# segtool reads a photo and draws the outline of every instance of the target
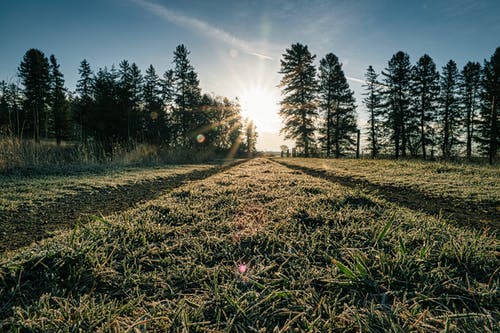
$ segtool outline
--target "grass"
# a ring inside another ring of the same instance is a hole
[[[141,201],[151,200],[165,191],[181,185],[185,181],[203,178],[239,162],[236,160],[225,163],[221,161],[208,164],[170,166],[157,167],[110,167],[94,171],[80,171],[64,175],[41,175],[31,176],[9,175],[0,176],[0,185],[3,190],[0,200],[0,252],[29,244],[34,241],[47,237],[76,224],[79,219],[90,214],[108,214],[131,207]]]
[[[275,159],[288,166],[351,186],[358,186],[373,190],[388,199],[398,203],[406,202],[413,209],[421,209],[436,214],[441,213],[455,215],[457,221],[463,225],[474,223],[481,224],[485,223],[500,227],[500,171],[498,166],[456,164],[441,162],[432,162],[393,160],[343,159],[312,159],[298,158],[288,159]]]
[[[387,332],[494,332],[500,320],[499,303],[498,239],[495,230],[461,228],[440,217],[409,209],[358,188],[351,188],[283,166],[266,159],[254,159],[204,179],[190,182],[137,207],[80,225],[70,231],[20,251],[4,254],[0,259],[0,331],[113,331],[118,332],[169,331],[288,332],[292,331]]]

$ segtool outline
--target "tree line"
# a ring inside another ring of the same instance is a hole
[[[20,139],[33,139],[36,143],[43,139],[54,139],[59,144],[64,140],[78,141],[86,144],[99,143],[109,155],[114,144],[133,145],[137,143],[148,143],[172,149],[210,149],[216,152],[232,151],[236,153],[255,153],[256,133],[254,122],[242,118],[239,102],[225,97],[202,94],[197,74],[188,57],[190,53],[184,45],[178,45],[174,51],[173,68],[166,70],[160,78],[152,64],[142,73],[137,65],[126,60],[121,61],[118,66],[100,68],[94,72],[86,59],[82,61],[78,70],[79,76],[75,92],[69,92],[64,85],[65,81],[54,54],[47,58],[42,51],[33,48],[27,51],[18,68],[19,84],[0,82],[0,130],[2,134],[15,136]]]
[[[410,156],[426,159],[439,153],[444,159],[461,155],[463,151],[467,159],[471,159],[473,152],[489,158],[490,164],[497,158],[499,144],[498,111],[500,95],[500,47],[482,66],[477,62],[468,62],[460,72],[453,60],[448,61],[439,73],[432,58],[425,54],[412,66],[408,53],[400,51],[393,55],[385,69],[381,73],[382,81],[371,65],[367,69],[364,86],[366,90],[363,101],[368,111],[367,141],[370,154],[374,158],[383,153],[392,155],[397,158]],[[280,83],[283,97],[280,109],[284,124],[282,131],[287,139],[295,139],[297,148],[304,156],[319,155],[339,157],[354,149],[356,126],[356,105],[338,57],[330,53],[320,60],[318,70],[313,63],[316,56],[311,54],[306,45],[295,43],[283,53],[280,72],[282,76]]]

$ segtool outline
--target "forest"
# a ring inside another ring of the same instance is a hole
[[[397,158],[414,158],[433,159],[438,156],[445,159],[462,156],[469,160],[474,156],[487,156],[491,165],[497,159],[500,135],[498,124],[498,102],[500,98],[500,46],[483,65],[477,62],[469,61],[460,71],[454,60],[449,60],[439,73],[431,56],[425,54],[413,65],[407,52],[399,51],[392,56],[386,67],[379,75],[372,66],[368,66],[364,80],[365,96],[362,101],[368,113],[368,126],[362,129],[366,139],[369,153],[372,158],[385,154]],[[319,61],[319,68],[314,67],[315,57],[304,44],[296,43],[286,50],[281,61],[281,87],[283,96],[279,113],[285,122],[282,131],[287,138],[296,140],[296,154],[304,156],[343,156],[356,149],[357,118],[354,92],[350,89],[340,61],[336,55],[329,53]]]
[[[104,67],[94,71],[87,60],[82,60],[78,72],[80,77],[73,93],[65,87],[64,76],[54,54],[47,58],[41,50],[31,49],[26,52],[18,68],[19,84],[0,82],[0,135],[16,142],[29,141],[36,143],[54,141],[59,145],[65,141],[81,145],[87,151],[91,150],[95,158],[103,160],[113,156],[113,152],[131,150],[139,144],[148,144],[170,151],[181,151],[196,154],[201,151],[212,158],[230,152],[234,155],[249,155],[255,152],[256,133],[255,126],[251,120],[242,118],[239,102],[225,97],[201,93],[198,76],[189,59],[189,52],[183,44],[175,49],[172,69],[167,69],[160,78],[152,64],[143,73],[137,65],[126,60],[121,61],[118,66]]]

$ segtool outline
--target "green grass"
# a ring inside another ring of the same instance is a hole
[[[314,159],[298,158],[288,159],[278,159],[288,164],[323,170],[336,175],[362,180],[381,185],[394,185],[406,188],[414,189],[429,195],[479,201],[492,200],[500,203],[500,168],[496,166],[446,163],[442,162],[432,162],[397,160],[344,159]]]
[[[498,237],[493,231],[459,228],[444,219],[396,205],[359,189],[353,189],[290,169],[265,159],[255,159],[205,179],[191,182],[140,206],[105,218],[100,218],[32,247],[0,257],[0,330],[9,331],[177,331],[280,332],[301,331],[324,332],[334,331],[345,332],[373,331],[378,332],[492,332],[498,330],[499,316]]]
[[[64,197],[79,195],[83,192],[92,193],[98,193],[100,190],[108,188],[110,190],[117,187],[130,185],[142,182],[146,182],[171,176],[175,174],[182,174],[192,172],[196,170],[205,170],[214,166],[206,164],[200,164],[196,165],[154,166],[149,167],[139,166],[122,167],[118,166],[109,168],[85,171],[67,175],[37,175],[33,176],[11,175],[0,175],[0,188],[2,188],[2,194],[0,197],[0,210],[12,210],[21,206],[27,206],[34,207],[43,204],[53,203]]]
[[[498,166],[455,164],[450,163],[394,160],[316,159],[294,158],[280,158],[275,160],[287,166],[349,186],[357,187],[369,190],[374,194],[401,205],[405,205],[413,209],[425,211],[435,215],[442,214],[451,218],[463,226],[479,226],[490,225],[496,228],[500,228],[500,170]]]

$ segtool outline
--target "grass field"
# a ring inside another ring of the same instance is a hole
[[[270,159],[259,158],[190,178],[189,166],[184,184],[162,188],[160,195],[103,217],[91,218],[68,231],[28,247],[0,255],[0,331],[99,331],[110,332],[176,331],[281,332],[300,331],[323,332],[388,332],[498,332],[500,317],[499,240],[495,223],[486,217],[492,205],[498,205],[499,169],[449,166],[439,173],[433,165],[382,161],[374,167],[373,161]],[[467,209],[459,207],[444,214],[434,214],[434,206],[467,199],[472,208],[488,203],[480,219],[461,220]],[[405,191],[410,195],[432,195],[436,203],[415,208],[406,200],[397,201]],[[15,197],[6,207],[19,207]]]
[[[500,228],[500,171],[498,166],[476,165],[396,160],[315,159],[296,158],[292,159],[276,159],[281,163],[304,172],[342,183],[347,186],[359,186],[372,191],[376,194],[396,203],[407,205],[414,209],[431,212],[437,214],[441,213],[447,215],[464,226],[475,225],[494,224],[496,228]]]

